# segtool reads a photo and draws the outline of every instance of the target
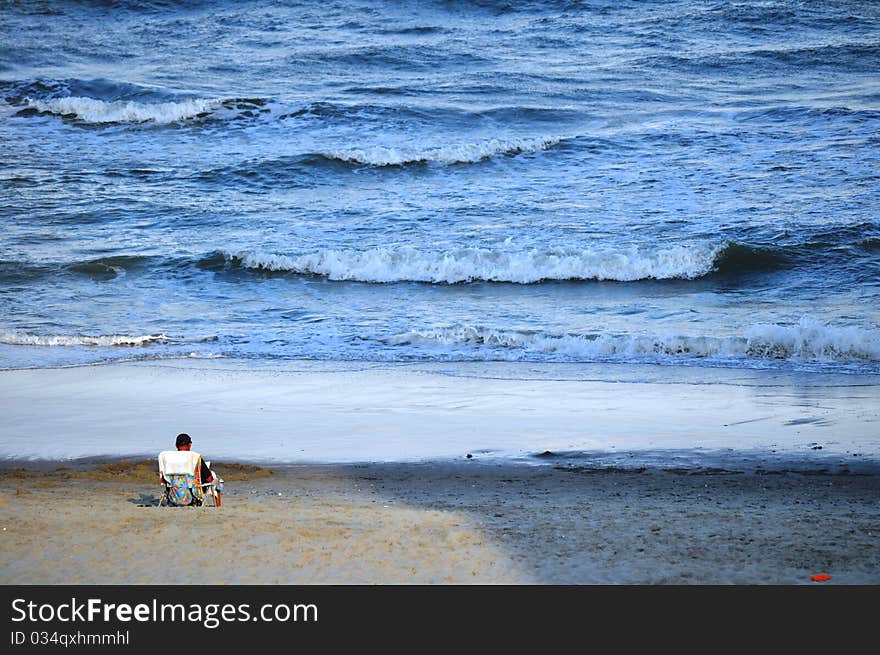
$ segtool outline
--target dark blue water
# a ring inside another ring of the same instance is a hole
[[[880,4],[867,2],[420,2],[5,2],[0,8],[0,368],[174,357],[231,357],[255,360],[608,362],[880,374]]]

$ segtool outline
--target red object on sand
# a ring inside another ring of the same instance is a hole
[[[831,575],[827,574],[815,574],[811,576],[811,580],[818,582],[823,582],[831,579]]]

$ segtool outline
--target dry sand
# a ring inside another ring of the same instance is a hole
[[[796,471],[756,472],[599,469],[501,464],[476,459],[418,464],[298,465],[269,469],[216,462],[214,467],[226,482],[221,508],[159,508],[152,461],[13,465],[0,471],[0,584],[488,584],[639,584],[874,585],[880,582],[880,476]],[[830,573],[829,582],[812,583],[811,574]]]

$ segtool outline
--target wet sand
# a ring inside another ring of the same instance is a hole
[[[875,376],[786,376],[767,371],[673,370],[668,367],[614,368],[615,377],[600,368],[493,363],[470,366],[455,364],[456,376],[434,366],[427,370],[402,366],[351,367],[305,362],[296,370],[253,368],[246,362],[221,361],[125,364],[73,368],[0,371],[0,458],[62,460],[88,456],[155,457],[160,450],[172,447],[176,433],[187,432],[207,459],[287,463],[409,462],[454,459],[469,453],[525,459],[543,451],[608,454],[639,451],[661,455],[678,450],[787,457],[817,459],[817,469],[830,457],[854,466],[860,459],[880,462],[880,380]],[[591,370],[603,379],[568,379]]]

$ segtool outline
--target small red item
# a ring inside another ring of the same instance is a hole
[[[831,575],[827,574],[815,574],[811,576],[812,581],[821,582],[827,581],[831,579]]]

